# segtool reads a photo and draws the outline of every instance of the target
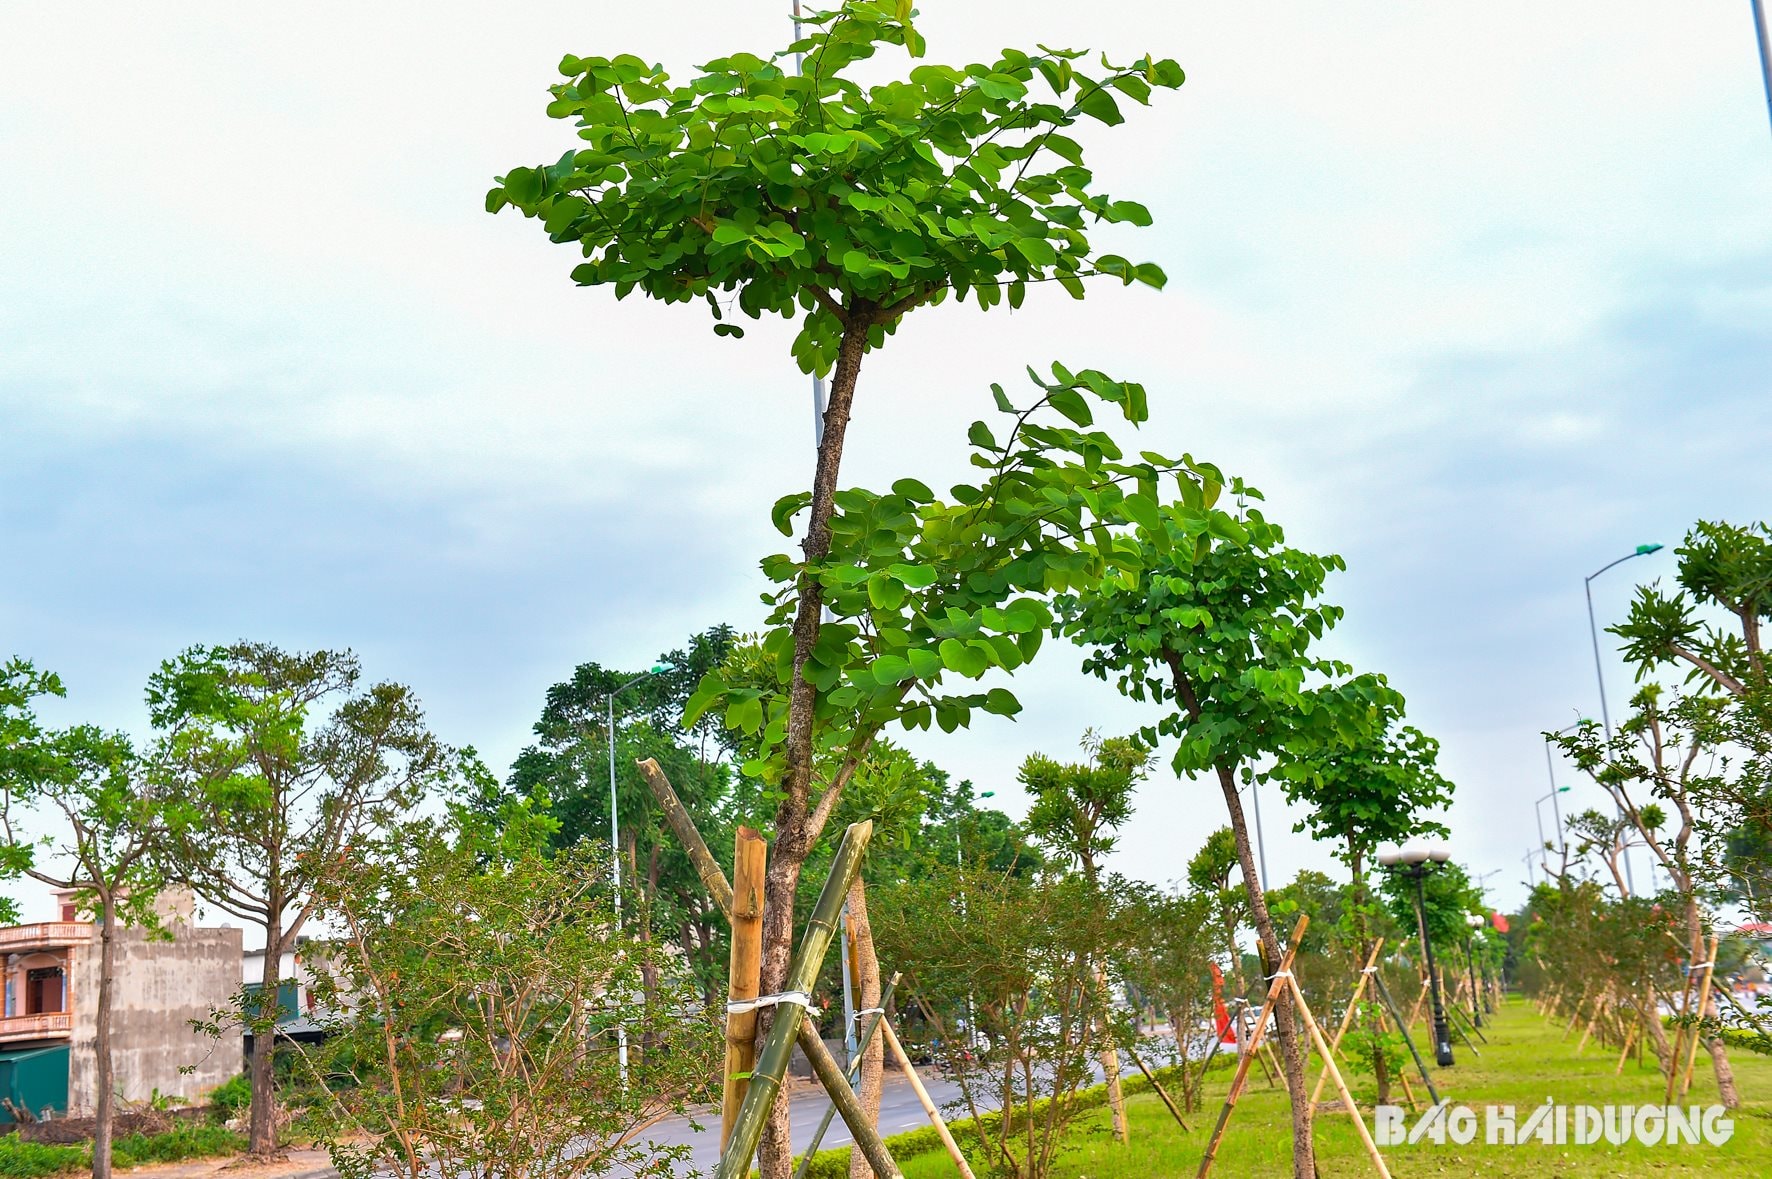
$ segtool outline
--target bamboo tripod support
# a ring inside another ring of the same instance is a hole
[[[1286,982],[1301,938],[1309,923],[1309,915],[1301,915],[1293,930],[1276,976],[1271,980],[1267,995],[1256,1022],[1251,1041],[1240,1054],[1225,1101],[1205,1149],[1196,1179],[1207,1179],[1229,1121],[1246,1082],[1256,1050],[1265,1033],[1266,1026]]]
[[[791,1001],[779,1004],[776,1019],[759,1052],[715,1174],[716,1179],[745,1179],[770,1109],[779,1094],[793,1044],[797,1041],[877,1179],[902,1179],[902,1175],[843,1073],[805,1017],[805,1008]],[[837,847],[830,872],[790,964],[784,996],[793,996],[809,991],[836,932],[837,915],[859,870],[872,830],[871,821],[850,825]],[[652,759],[640,759],[637,766],[716,905],[730,923],[734,913],[734,892],[660,766]]]
[[[1296,951],[1310,918],[1302,915],[1294,929],[1278,969],[1271,977],[1270,987],[1254,1032],[1257,1042],[1264,1036],[1267,1024],[1282,993],[1290,992],[1297,1013],[1325,1064],[1380,1179],[1391,1179],[1386,1165],[1334,1060],[1334,1055],[1313,1016],[1292,972]],[[1241,1059],[1197,1173],[1197,1179],[1207,1179],[1247,1077],[1250,1057],[1259,1045],[1253,1042]]]
[[[880,1026],[887,1046],[910,1084],[922,1107],[963,1179],[975,1179],[967,1161],[909,1059],[889,1022],[882,1022]]]
[[[1693,1007],[1695,973],[1700,969],[1700,963],[1688,963],[1680,1010],[1681,1019],[1677,1025],[1670,1070],[1666,1081],[1665,1104],[1672,1104],[1676,1085],[1680,1084],[1682,1076],[1689,1077],[1689,1060],[1695,1060],[1698,1036],[1696,1026],[1688,1026]],[[1705,996],[1699,1000],[1698,1017],[1702,1018],[1704,1001],[1708,998],[1710,972],[1714,964],[1717,940],[1714,936],[1708,944],[1707,961],[1702,964],[1702,981],[1697,985]],[[1697,950],[1702,951],[1707,947],[1701,937]]]
[[[1330,1044],[1330,1052],[1338,1052],[1342,1041],[1353,1020],[1370,977],[1377,968],[1376,963],[1385,939],[1379,938],[1375,943],[1362,969],[1339,1026]],[[1310,1108],[1313,1118],[1329,1073],[1328,1061],[1320,1074],[1310,1100]]]

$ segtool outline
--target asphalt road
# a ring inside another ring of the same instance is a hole
[[[711,1175],[719,1162],[719,1113],[718,1108],[698,1111],[699,1132],[691,1126],[689,1119],[675,1118],[659,1122],[642,1136],[664,1145],[688,1144],[692,1149],[690,1161],[678,1170],[680,1175]],[[908,1082],[901,1076],[888,1076],[884,1086],[879,1124],[882,1134],[888,1136],[929,1124],[923,1110]],[[797,1154],[804,1151],[830,1102],[820,1089],[797,1091],[791,1098],[792,1141]],[[959,1097],[959,1086],[932,1073],[923,1073],[924,1084],[938,1108]],[[821,1149],[850,1145],[853,1140],[841,1118],[835,1116],[821,1143]]]

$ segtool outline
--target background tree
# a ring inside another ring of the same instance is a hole
[[[1136,524],[1126,569],[1060,602],[1061,632],[1088,649],[1084,669],[1116,684],[1130,698],[1167,706],[1160,720],[1142,734],[1149,745],[1166,736],[1178,742],[1172,765],[1183,778],[1206,773],[1217,780],[1227,807],[1254,926],[1267,960],[1278,963],[1283,953],[1258,877],[1239,789],[1281,765],[1321,750],[1346,748],[1369,736],[1390,694],[1373,676],[1350,681],[1347,665],[1312,654],[1309,646],[1341,617],[1341,609],[1318,602],[1329,572],[1342,568],[1341,558],[1317,556],[1284,546],[1283,532],[1252,507],[1240,518],[1214,508],[1226,482],[1214,469],[1199,463],[1200,483],[1182,482],[1178,501],[1158,503],[1152,487],[1129,496],[1124,509]],[[1291,996],[1283,991],[1275,1020],[1292,1108],[1295,1176],[1312,1179],[1315,1169],[1304,1059]],[[1260,496],[1238,480],[1230,487],[1240,501]]]
[[[1216,920],[1222,932],[1223,946],[1228,958],[1227,966],[1234,996],[1248,998],[1242,967],[1242,953],[1238,940],[1238,932],[1247,919],[1248,908],[1247,891],[1240,883],[1233,888],[1231,881],[1240,870],[1235,835],[1228,826],[1213,831],[1187,864],[1187,878],[1191,889],[1211,897]]]
[[[65,697],[65,687],[55,673],[39,671],[31,662],[14,657],[0,666],[0,780],[15,782],[34,780],[51,771],[55,759],[45,745],[44,732],[35,710],[35,701],[44,696]],[[9,878],[16,877],[31,861],[23,849],[6,844],[0,847],[0,873]],[[15,924],[21,919],[16,898],[0,896],[0,923]]]
[[[265,958],[260,990],[242,995],[239,1015],[252,1034],[249,1140],[253,1154],[268,1155],[277,1149],[272,1065],[281,959],[313,917],[318,900],[315,882],[358,845],[459,773],[484,775],[467,753],[460,761],[428,731],[416,696],[405,686],[383,682],[359,691],[360,665],[349,652],[288,653],[265,644],[242,643],[227,647],[196,647],[163,664],[150,680],[147,703],[159,736],[154,760],[178,819],[167,831],[167,871],[215,907],[263,931]]]
[[[401,823],[360,846],[316,884],[320,915],[339,933],[319,956],[315,987],[329,1036],[306,1065],[325,1104],[317,1117],[334,1164],[346,1177],[463,1175],[475,1179],[534,1179],[614,1174],[662,1178],[674,1174],[687,1147],[661,1148],[642,1135],[660,1113],[702,1097],[715,1066],[712,1022],[686,1014],[701,1007],[691,978],[676,972],[655,980],[659,1001],[636,1006],[626,1000],[639,986],[644,944],[617,928],[607,845],[551,849],[533,807],[507,805],[498,828],[460,807],[450,819]],[[668,1047],[636,1059],[623,1077],[608,1036],[618,1019],[639,1039]]]
[[[762,987],[776,990],[784,979],[792,943],[791,917],[801,872],[829,814],[815,787],[825,697],[837,686],[835,654],[853,640],[848,620],[825,625],[841,463],[862,361],[919,305],[971,296],[980,308],[1021,304],[1028,284],[1055,280],[1079,297],[1090,274],[1162,285],[1161,270],[1091,250],[1089,221],[1150,222],[1144,207],[1097,192],[1080,144],[1062,132],[1086,117],[1110,125],[1123,121],[1116,95],[1144,104],[1154,87],[1177,88],[1184,78],[1176,63],[1145,58],[1094,77],[1079,68],[1080,51],[1006,52],[996,61],[959,68],[926,64],[866,89],[845,73],[889,46],[922,56],[907,0],[848,0],[835,11],[812,16],[808,36],[767,60],[743,52],[713,60],[684,85],[634,56],[564,58],[549,114],[577,122],[580,144],[551,165],[511,169],[487,196],[490,212],[513,206],[587,258],[573,272],[574,281],[676,302],[704,298],[717,320],[716,333],[741,336],[742,328],[723,321],[722,293],[749,317],[803,315],[792,353],[804,370],[831,376],[811,491],[777,506],[779,521],[806,507],[801,566],[791,570],[789,646],[776,650],[786,674],[786,713],[770,741],[778,799],[766,894]],[[764,1179],[785,1179],[790,1159],[785,1106],[779,1106],[760,1148]],[[879,579],[874,592],[897,597],[927,582]],[[832,780],[822,793],[833,805],[844,783]],[[800,55],[805,68],[790,72],[787,59]],[[1036,74],[1051,98],[1035,98]]]
[[[1172,1039],[1151,1038],[1140,1047],[1149,1060],[1172,1059],[1178,1074],[1183,1109],[1190,1112],[1198,1105],[1211,1041],[1217,1038],[1209,963],[1221,946],[1220,899],[1209,890],[1162,892],[1153,888],[1132,886],[1129,895],[1134,908],[1127,919],[1134,936],[1116,952],[1117,968],[1130,983],[1158,1009],[1169,1024]],[[1213,1030],[1202,1033],[1202,1023]]]
[[[1130,738],[1100,738],[1092,731],[1086,733],[1081,744],[1091,760],[1082,764],[1064,764],[1038,752],[1027,757],[1018,778],[1032,799],[1025,823],[1029,831],[1064,858],[1076,864],[1091,894],[1101,887],[1100,857],[1111,851],[1116,839],[1111,833],[1131,817],[1133,793],[1148,771],[1152,755]],[[1130,1139],[1116,1048],[1105,1015],[1100,1027],[1097,1054],[1106,1083],[1115,1137],[1124,1144]],[[1091,978],[1103,994],[1103,1009],[1111,1008],[1111,994],[1104,959],[1090,963]]]
[[[36,675],[29,665],[14,663],[0,671],[0,723],[11,728],[5,756],[0,756],[0,831],[5,841],[0,857],[7,875],[21,874],[52,888],[72,891],[95,912],[99,938],[99,982],[95,1006],[95,1121],[91,1172],[98,1179],[111,1175],[116,1100],[112,1048],[116,944],[120,923],[157,927],[154,902],[161,885],[153,855],[162,836],[165,799],[143,776],[128,737],[84,724],[43,734],[25,710],[32,695],[62,693],[57,679]]]

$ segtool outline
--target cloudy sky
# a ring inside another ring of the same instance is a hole
[[[441,733],[503,766],[524,742],[545,688],[586,658],[638,666],[712,622],[756,620],[757,557],[781,548],[766,507],[810,475],[809,389],[787,358],[785,326],[718,341],[699,311],[648,306],[568,283],[573,257],[516,217],[480,211],[492,175],[558,155],[572,140],[542,109],[560,55],[630,51],[673,67],[785,40],[784,4],[312,3],[278,9],[192,0],[178,5],[6,6],[0,27],[0,647],[62,672],[73,698],[53,714],[140,729],[142,683],[158,661],[192,642],[252,639],[357,649],[371,674],[415,684]],[[1152,396],[1146,446],[1208,457],[1259,485],[1297,544],[1345,555],[1338,653],[1393,677],[1457,783],[1456,851],[1509,904],[1519,897],[1547,766],[1538,733],[1597,708],[1581,578],[1642,541],[1675,542],[1694,518],[1765,519],[1772,485],[1772,145],[1746,1],[1094,5],[924,0],[931,58],[963,62],[1038,42],[1177,57],[1190,80],[1124,128],[1087,135],[1103,186],[1151,206],[1156,227],[1107,240],[1170,273],[1166,291],[1101,289],[1085,304],[1041,296],[1013,315],[946,307],[920,313],[864,371],[846,475],[858,484],[914,474],[938,485],[963,473],[965,424],[989,410],[987,384],[1056,358],[1144,381]],[[1015,809],[1013,769],[1030,749],[1065,754],[1085,727],[1128,729],[1142,718],[1054,644],[1018,683],[1024,715],[910,743]],[[1122,839],[1121,869],[1163,882],[1223,816],[1216,790],[1158,775]],[[1266,799],[1270,876],[1327,863]],[[1602,624],[1620,617],[1635,582],[1671,571],[1668,553],[1626,564],[1595,584]],[[1615,709],[1629,675],[1607,660]]]

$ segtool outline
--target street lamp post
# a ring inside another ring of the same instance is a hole
[[[1542,825],[1542,815],[1541,808],[1544,801],[1549,800],[1553,802],[1553,812],[1558,838],[1557,844],[1560,858],[1566,860],[1566,840],[1564,839],[1557,796],[1570,790],[1568,786],[1556,787],[1553,781],[1553,788],[1550,793],[1535,800],[1535,819],[1537,823],[1540,840],[1540,854],[1549,847],[1549,841],[1545,840]],[[1548,877],[1549,873],[1548,865],[1543,865]]]
[[[659,674],[669,669],[668,664],[658,663],[650,669],[609,692],[606,699],[607,709],[608,776],[611,809],[610,828],[611,833],[612,871],[615,922],[618,931],[622,925],[621,887],[622,883],[616,768],[616,726],[615,701],[617,696],[654,675]],[[628,1075],[628,1045],[625,1023],[617,1021],[618,1064],[621,1081],[625,1089]]]
[[[1590,622],[1590,631],[1596,670],[1596,678],[1600,698],[1603,726],[1609,746],[1612,738],[1608,704],[1606,697],[1596,618],[1591,589],[1592,581],[1611,568],[1636,557],[1651,555],[1664,547],[1659,543],[1639,544],[1634,551],[1607,564],[1584,579],[1584,590]],[[1635,889],[1630,859],[1628,852],[1623,856],[1627,886],[1634,895]],[[1615,797],[1615,803],[1621,817],[1624,813],[1622,803]]]
[[[1535,888],[1536,884],[1535,874],[1533,870],[1533,861],[1542,856],[1542,842],[1538,849],[1528,851],[1522,859],[1528,869],[1529,887]]]
[[[1465,915],[1468,928],[1466,942],[1467,964],[1471,986],[1471,995],[1473,1019],[1473,1027],[1482,1028],[1482,1002],[1473,950],[1478,931],[1485,923],[1482,917],[1474,913]]]
[[[1450,1032],[1437,975],[1431,942],[1426,925],[1424,881],[1431,868],[1442,865],[1449,859],[1450,851],[1443,841],[1427,841],[1415,837],[1399,848],[1382,851],[1379,856],[1380,865],[1414,881],[1419,933],[1428,974],[1432,1000],[1436,1061],[1442,1067],[1453,1066],[1454,1061],[1450,1040]]]

